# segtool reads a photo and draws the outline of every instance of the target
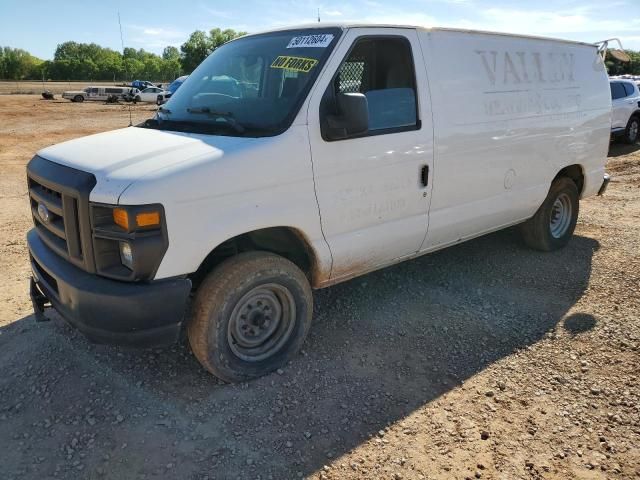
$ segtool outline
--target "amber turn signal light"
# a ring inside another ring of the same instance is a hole
[[[130,227],[136,228],[137,227],[148,227],[160,225],[160,212],[156,211],[145,212],[141,212],[135,215],[135,225],[130,225],[129,215],[128,211],[122,208],[113,208],[113,220],[115,224],[128,231],[130,230]]]
[[[115,224],[126,230],[129,230],[129,218],[128,213],[125,209],[119,208],[114,208],[112,212],[113,212],[113,220]]]
[[[160,224],[160,216],[159,212],[155,211],[156,212],[144,212],[136,214],[136,223],[138,227],[156,226]]]

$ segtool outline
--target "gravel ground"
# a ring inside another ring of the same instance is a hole
[[[398,479],[535,478],[627,479],[640,477],[640,310],[640,147],[612,145],[608,168],[614,177],[606,196],[581,202],[581,215],[575,237],[566,249],[546,255],[526,249],[512,228],[315,293],[315,322],[303,352],[281,371],[247,384],[223,385],[200,368],[185,342],[167,350],[131,350],[90,344],[55,315],[49,323],[34,323],[27,294],[29,271],[24,236],[30,227],[23,166],[38,148],[61,140],[129,124],[126,107],[44,102],[32,96],[0,97],[0,193],[0,269],[4,274],[0,282],[0,477],[7,479],[83,478],[270,479]],[[136,120],[151,115],[151,107],[134,107]]]

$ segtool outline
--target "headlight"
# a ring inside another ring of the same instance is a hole
[[[133,255],[132,251],[131,246],[128,242],[124,242],[120,241],[120,255],[121,261],[123,265],[133,271]]]
[[[91,211],[92,231],[96,272],[101,275],[115,279],[132,281],[149,280],[153,278],[168,247],[168,238],[164,213],[164,209],[161,204],[121,206],[100,204],[91,204]]]

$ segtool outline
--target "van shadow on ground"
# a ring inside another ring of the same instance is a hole
[[[4,452],[3,468],[8,477],[41,478],[57,471],[58,478],[77,478],[80,467],[84,478],[137,478],[142,475],[169,478],[293,478],[315,472],[328,462],[355,448],[384,427],[402,419],[496,361],[537,341],[558,325],[576,336],[594,327],[597,319],[585,314],[565,315],[587,289],[593,255],[600,245],[595,240],[577,235],[564,251],[544,254],[524,248],[513,228],[392,267],[316,293],[315,322],[304,350],[284,371],[243,385],[223,385],[201,370],[185,344],[170,349],[139,351],[93,345],[59,321],[36,325],[30,316],[5,327],[0,333],[0,361],[4,368],[0,380],[0,451]]]
[[[621,142],[611,142],[608,154],[608,158],[629,155],[635,152],[640,150],[640,143],[630,144],[625,144]]]

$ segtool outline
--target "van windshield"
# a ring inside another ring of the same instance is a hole
[[[314,81],[334,46],[341,32],[339,28],[315,28],[309,29],[280,31],[241,38],[224,45],[216,50],[196,68],[158,113],[153,128],[187,131],[195,131],[226,135],[266,136],[278,134],[291,124]]]

